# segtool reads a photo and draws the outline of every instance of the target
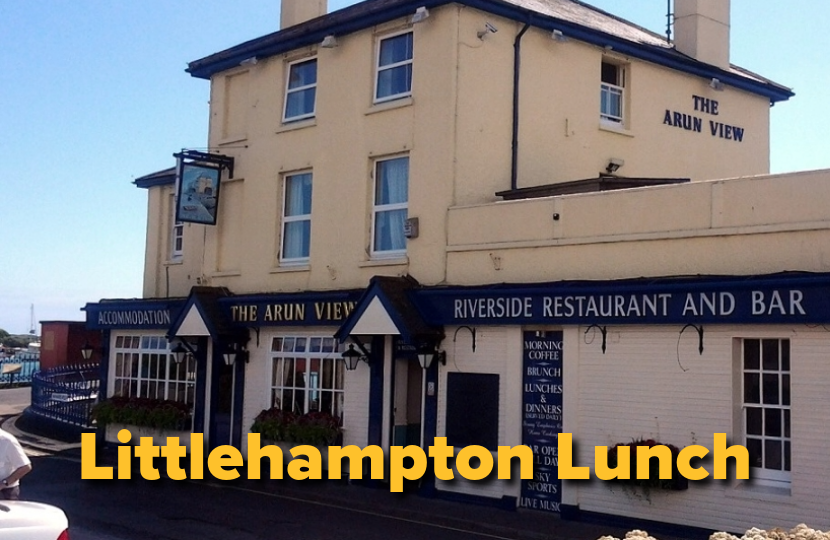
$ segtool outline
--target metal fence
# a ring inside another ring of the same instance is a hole
[[[0,387],[13,385],[28,384],[32,382],[33,374],[40,370],[40,365],[39,354],[22,352],[11,357],[0,359]]]
[[[64,366],[35,373],[32,379],[32,392],[30,409],[37,414],[66,423],[87,428],[92,428],[90,414],[93,406],[97,403],[100,383],[99,365],[81,365],[79,366]]]

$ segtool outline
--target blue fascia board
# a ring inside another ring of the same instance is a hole
[[[458,3],[549,31],[557,29],[574,39],[602,47],[609,46],[616,52],[706,79],[717,78],[726,85],[766,97],[773,103],[786,100],[795,95],[793,91],[787,88],[741,76],[714,66],[706,64],[684,56],[672,49],[662,49],[649,45],[632,42],[570,22],[542,15],[513,5],[491,0],[454,0]],[[254,56],[267,57],[321,42],[326,35],[346,35],[397,18],[413,14],[415,8],[422,6],[429,8],[451,3],[446,0],[413,0],[366,16],[349,20],[292,38],[265,46],[258,45],[264,38],[251,41],[249,47],[242,48],[232,56],[199,66],[191,65],[186,71],[196,78],[209,79],[213,74],[239,66],[241,61]]]

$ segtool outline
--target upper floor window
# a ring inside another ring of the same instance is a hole
[[[602,121],[617,124],[623,124],[624,120],[624,102],[625,70],[623,66],[607,62],[602,62],[601,67],[601,99],[600,108]]]
[[[171,225],[170,238],[170,261],[178,261],[182,259],[183,255],[183,234],[184,226],[183,222],[176,220],[176,199],[175,195],[171,195],[171,214],[170,221]]]
[[[317,59],[311,59],[297,62],[290,64],[287,83],[283,121],[288,122],[314,117],[315,109],[317,78]]]
[[[752,469],[751,478],[767,485],[789,487],[791,466],[791,394],[790,371],[790,339],[744,339],[742,343],[743,408],[743,433]]]
[[[312,191],[312,173],[293,174],[285,177],[284,186],[282,231],[281,262],[285,264],[300,264],[307,263],[309,258],[310,244]]]
[[[377,65],[375,101],[379,102],[409,96],[411,92],[413,53],[413,33],[411,31],[397,35],[380,40],[378,51],[378,61]]]
[[[403,256],[406,251],[405,223],[408,216],[408,191],[409,157],[400,157],[376,162],[373,214],[373,231],[372,252],[373,256],[388,257]]]

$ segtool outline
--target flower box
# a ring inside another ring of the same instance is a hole
[[[611,482],[650,489],[656,489],[678,491],[688,489],[688,479],[681,475],[677,467],[677,458],[681,449],[673,445],[660,443],[652,439],[639,439],[626,444],[619,443],[609,450],[608,463],[610,468],[617,468],[619,448],[628,446],[630,454],[630,479],[615,479]],[[656,446],[665,446],[671,451],[672,459],[672,476],[668,479],[661,479],[659,475],[659,465],[657,460],[653,458],[649,462],[649,479],[637,479],[637,447],[647,447],[652,448]]]
[[[179,444],[186,447],[189,454],[191,451],[191,432],[189,431],[148,427],[117,423],[110,423],[105,425],[105,439],[107,442],[120,443],[117,437],[118,433],[123,429],[129,430],[132,436],[128,444],[135,445],[139,445],[141,437],[152,437],[155,445],[163,446],[167,444],[167,437],[179,437]]]

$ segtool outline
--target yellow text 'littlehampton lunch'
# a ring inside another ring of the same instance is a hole
[[[490,477],[495,467],[498,479],[509,481],[514,458],[519,460],[519,478],[533,480],[533,452],[529,446],[499,446],[495,460],[491,451],[481,446],[467,446],[456,453],[444,437],[435,437],[435,444],[428,448],[428,455],[433,461],[433,473],[438,480],[453,481],[456,472],[467,480],[480,480]],[[139,445],[128,446],[132,436],[128,429],[122,429],[117,436],[122,445],[117,450],[117,479],[131,479],[133,458],[138,458],[141,478],[157,481],[161,476],[154,460],[160,458],[166,460],[166,476],[174,480],[204,480],[204,439],[202,433],[192,433],[190,443],[191,452],[187,471],[182,466],[182,459],[187,457],[187,447],[180,444],[178,437],[167,437],[167,445],[156,445],[151,437],[141,437]],[[289,451],[292,457],[285,468],[282,449],[273,445],[261,445],[260,434],[251,432],[248,436],[247,479],[261,479],[261,459],[268,458],[271,479],[283,479],[284,470],[293,480],[323,479],[322,455],[316,447],[308,445],[296,446]],[[327,479],[342,479],[343,460],[348,458],[350,478],[360,480],[363,476],[363,461],[368,458],[371,480],[385,480],[386,455],[381,447],[373,445],[362,448],[353,446],[328,446]],[[404,480],[417,480],[426,473],[428,463],[427,452],[417,446],[391,446],[389,453],[389,479],[391,492],[402,492]],[[748,479],[748,453],[745,447],[736,445],[727,447],[726,434],[714,434],[714,479],[726,479],[727,458],[735,458],[737,479]],[[210,474],[218,480],[234,480],[241,476],[238,469],[246,465],[241,452],[233,446],[223,445],[210,450],[206,462]],[[674,462],[669,447],[658,445],[637,447],[637,479],[647,479],[650,459],[657,458],[660,479],[671,479]],[[612,469],[608,465],[608,447],[598,445],[595,449],[595,475],[602,480],[627,479],[631,477],[629,447],[619,447],[618,466]],[[564,433],[558,435],[558,475],[560,479],[586,480],[591,478],[590,469],[573,465],[572,434]],[[95,434],[82,434],[82,479],[114,479],[114,467],[97,465]],[[691,467],[691,459],[705,457],[710,451],[701,445],[692,445],[680,451],[676,463],[678,472],[690,480],[699,480],[709,477],[709,472],[702,467]]]

